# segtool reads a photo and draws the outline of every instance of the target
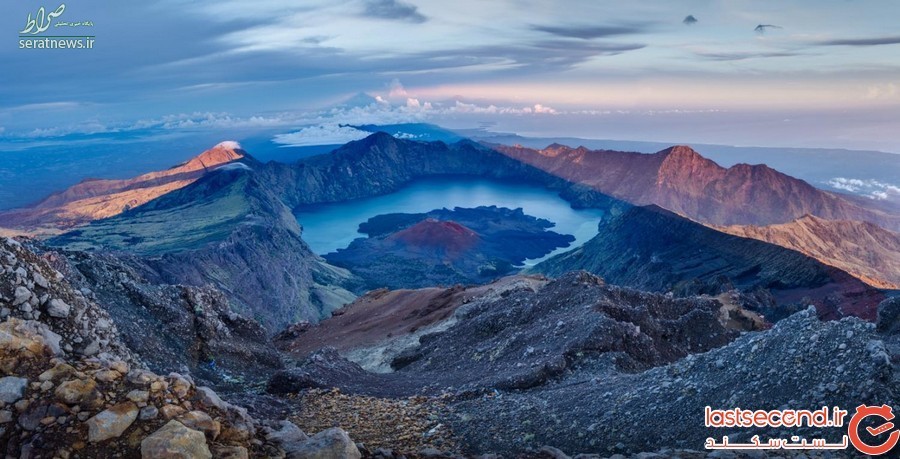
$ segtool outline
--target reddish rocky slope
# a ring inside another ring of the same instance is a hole
[[[686,146],[675,146],[654,154],[644,154],[574,148],[553,144],[542,150],[520,147],[494,146],[497,151],[565,179],[589,186],[601,192],[638,205],[655,204],[700,222],[719,225],[765,225],[788,222],[807,214],[830,220],[847,220],[868,221],[893,230],[900,230],[900,216],[814,187],[806,182],[781,173],[764,165],[739,164],[729,168],[722,167]]]
[[[845,221],[831,221],[808,215],[789,223],[766,226],[730,226],[716,228],[730,234],[761,240],[796,250],[829,265],[843,270],[876,287],[890,289],[900,289],[900,234],[889,231],[867,222]]]
[[[246,155],[236,142],[222,142],[198,156],[182,164],[163,171],[155,171],[129,179],[116,180],[104,179],[87,179],[74,186],[50,196],[33,206],[0,212],[0,227],[42,233],[55,232],[92,221],[117,215],[129,209],[136,207],[165,194],[189,185],[212,169],[241,158]]]

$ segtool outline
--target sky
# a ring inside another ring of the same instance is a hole
[[[680,0],[633,2],[599,0],[567,1],[495,0],[310,0],[306,1],[170,0],[131,2],[68,0],[57,22],[92,22],[92,27],[52,26],[46,33],[94,35],[94,49],[20,49],[17,34],[42,5],[51,12],[60,5],[27,0],[0,5],[0,63],[0,149],[47,144],[116,133],[150,133],[261,128],[297,132],[313,124],[327,127],[308,130],[324,138],[342,139],[338,123],[431,122],[453,128],[479,127],[528,135],[774,146],[855,148],[900,152],[900,2],[893,0]]]

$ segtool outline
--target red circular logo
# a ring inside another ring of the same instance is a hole
[[[889,431],[894,428],[894,423],[889,422],[895,417],[890,406],[886,405],[878,406],[859,405],[848,426],[848,432],[850,440],[854,447],[861,452],[868,455],[882,455],[894,448],[900,439],[900,430],[895,430],[889,434],[888,439],[878,445],[869,445],[862,440],[859,435],[859,425],[864,418],[871,416],[876,416],[888,421],[877,427],[866,427],[867,432],[874,437],[876,437]]]

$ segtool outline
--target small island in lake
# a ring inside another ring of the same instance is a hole
[[[524,214],[522,209],[487,206],[488,207],[441,209],[416,214],[394,213],[373,217],[359,226],[359,231],[369,237],[354,240],[348,247],[323,256],[331,263],[346,268],[363,278],[370,288],[420,288],[425,286],[481,283],[516,271],[525,260],[540,258],[558,248],[567,247],[575,240],[574,236],[561,234],[549,230],[555,223]]]

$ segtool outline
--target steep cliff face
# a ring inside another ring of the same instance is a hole
[[[258,324],[233,317],[222,295],[209,288],[149,285],[116,258],[46,251],[27,242],[0,238],[0,413],[0,449],[7,457],[80,457],[103,458],[142,457],[285,457],[288,451],[304,450],[312,457],[360,457],[351,439],[340,429],[330,431],[342,438],[345,454],[334,455],[335,442],[323,443],[321,436],[310,439],[290,422],[272,420],[281,415],[269,410],[261,417],[251,417],[247,409],[224,401],[212,388],[200,385],[212,381],[242,391],[281,363]]]
[[[33,206],[0,213],[0,226],[35,233],[51,233],[81,225],[97,219],[107,218],[141,205],[167,193],[187,186],[215,168],[240,159],[246,154],[236,142],[222,142],[187,162],[163,171],[152,172],[129,179],[119,180],[87,179],[72,187],[54,194]]]
[[[298,320],[316,321],[356,297],[344,287],[355,288],[355,278],[347,271],[330,266],[312,252],[300,237],[300,228],[290,212],[258,179],[254,169],[261,166],[253,160],[246,160],[231,167],[210,173],[188,186],[161,197],[145,205],[109,219],[98,221],[50,240],[50,244],[72,250],[105,250],[136,257],[123,259],[139,268],[150,282],[216,287],[229,297],[235,310],[257,320],[273,333]]]
[[[593,151],[582,147],[576,149],[554,144],[541,151],[520,147],[494,146],[497,151],[560,177],[589,186],[599,191],[637,205],[655,204],[700,222],[721,225],[753,224],[764,225],[789,222],[806,214],[832,220],[852,220],[873,222],[889,229],[900,230],[900,217],[876,206],[866,206],[859,201],[817,189],[805,182],[783,174],[764,165],[739,164],[725,169],[686,146],[675,146],[651,155],[608,151]]]
[[[124,343],[153,371],[161,372],[173,369],[192,375],[207,384],[226,386],[257,381],[282,366],[278,353],[269,343],[266,330],[258,323],[231,310],[229,298],[216,288],[206,286],[176,285],[148,281],[143,274],[151,271],[136,257],[123,258],[108,254],[94,254],[82,252],[62,252],[49,250],[42,255],[63,273],[69,283],[87,292],[110,316],[119,327],[119,334]]]
[[[657,207],[633,207],[620,216],[601,223],[598,235],[580,247],[554,257],[537,265],[535,271],[555,276],[574,270],[583,269],[602,276],[611,283],[654,291],[671,291],[682,294],[705,293],[716,294],[733,286],[743,290],[769,289],[782,308],[767,309],[764,313],[773,321],[798,308],[814,302],[824,318],[835,318],[852,315],[874,320],[876,306],[885,296],[847,273],[823,264],[800,253],[771,244],[721,233]]]
[[[268,163],[260,173],[272,191],[283,199],[287,206],[294,208],[304,205],[336,202],[390,193],[417,179],[439,176],[472,176],[540,185],[559,191],[569,190],[573,185],[565,180],[470,141],[462,141],[451,144],[440,142],[420,142],[397,139],[383,132],[378,132],[362,140],[351,142],[328,154],[302,160],[294,165]]]
[[[789,248],[805,254],[818,260],[825,264],[839,268],[857,277],[872,286],[887,289],[900,289],[900,235],[867,222],[847,221],[833,221],[807,215],[791,222],[777,225],[757,226],[752,225],[717,227],[720,231],[739,236],[756,239]]]

